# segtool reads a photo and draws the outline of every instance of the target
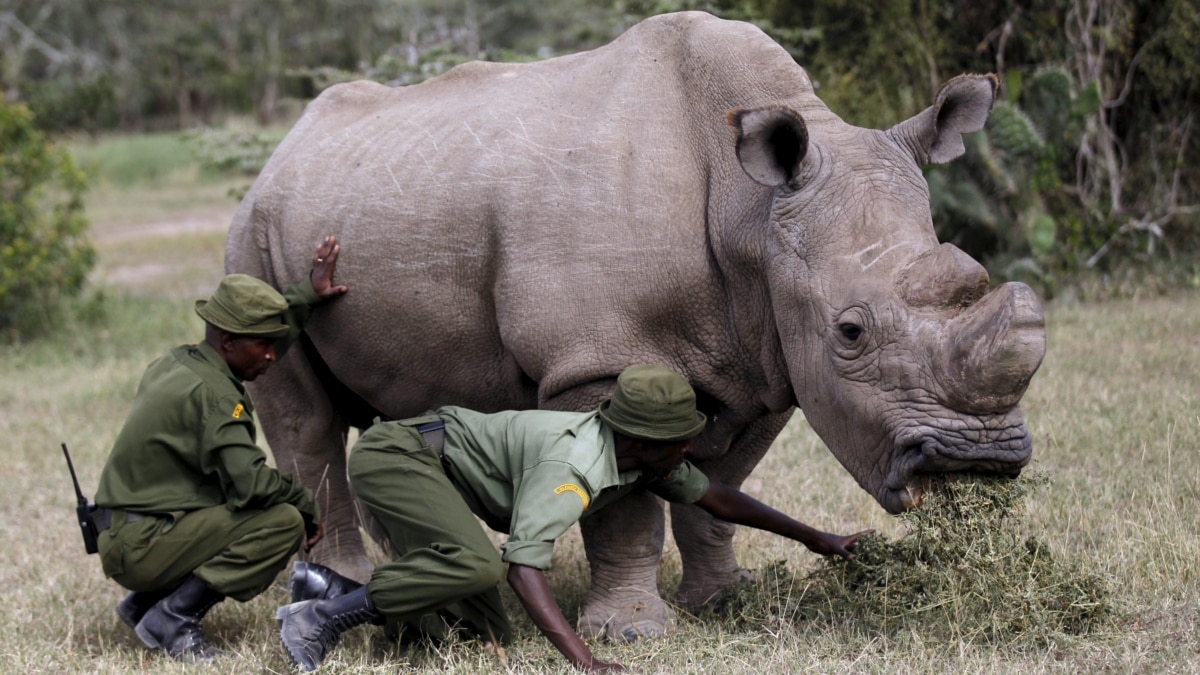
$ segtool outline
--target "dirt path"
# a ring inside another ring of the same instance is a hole
[[[92,283],[135,294],[174,297],[199,297],[209,292],[223,274],[223,240],[237,205],[233,205],[202,208],[144,222],[94,222],[90,235],[98,254],[98,262],[91,276]]]
[[[94,223],[91,231],[93,241],[98,244],[106,244],[155,237],[174,237],[184,235],[197,235],[227,230],[237,205],[221,208],[207,208],[161,220],[141,223],[118,222],[114,223]]]

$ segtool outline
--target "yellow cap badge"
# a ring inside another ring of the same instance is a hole
[[[568,483],[558,486],[555,490],[556,495],[566,492],[573,492],[581,499],[583,511],[587,509],[589,504],[589,498],[586,492],[577,485]]]
[[[241,403],[237,404],[232,413],[232,418],[236,419],[240,419],[241,414],[244,410],[244,406]]]

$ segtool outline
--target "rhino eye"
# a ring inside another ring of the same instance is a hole
[[[861,337],[863,330],[861,326],[853,323],[841,323],[838,327],[841,334],[845,339],[851,342],[855,342]]]

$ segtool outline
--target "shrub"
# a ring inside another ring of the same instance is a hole
[[[220,175],[236,175],[245,177],[249,180],[243,185],[230,188],[227,195],[236,201],[241,201],[251,186],[250,182],[262,169],[282,139],[281,131],[249,131],[229,129],[200,128],[183,134],[182,138],[191,146],[193,154],[203,170]]]
[[[67,152],[55,148],[36,127],[32,113],[24,105],[0,102],[0,334],[10,338],[44,331],[50,328],[64,301],[80,292],[95,261],[95,251],[86,236],[88,223],[83,213],[84,176],[73,164]]]

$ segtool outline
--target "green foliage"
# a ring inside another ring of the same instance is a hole
[[[391,50],[380,57],[370,69],[365,73],[368,78],[379,82],[397,85],[406,85],[415,84],[438,76],[471,59],[458,51],[451,44],[441,44],[421,52],[414,61],[395,50]],[[511,55],[510,60],[520,60],[519,56]]]
[[[34,334],[51,326],[63,302],[80,291],[95,260],[94,250],[85,235],[88,225],[83,213],[84,176],[75,167],[66,153],[55,148],[35,127],[33,116],[26,107],[0,102],[0,332],[13,336]]]
[[[718,603],[718,611],[735,620],[771,623],[783,618],[794,621],[820,621],[833,626],[852,624],[867,632],[891,637],[916,631],[927,644],[977,644],[1044,646],[1060,635],[1085,635],[1109,625],[1117,616],[1107,581],[1054,553],[1046,542],[1021,534],[1020,510],[1029,494],[1049,481],[1043,476],[1015,479],[968,477],[935,479],[923,505],[900,516],[908,532],[900,539],[889,542],[881,535],[865,535],[853,562],[829,557],[821,568],[806,578],[796,578],[781,561],[765,569],[759,580],[732,587]]]
[[[81,130],[90,132],[113,127],[117,122],[116,90],[109,76],[101,76],[85,80],[66,78],[40,80],[29,83],[24,87],[24,97],[39,127],[50,132],[61,132]]]
[[[218,129],[206,127],[184,133],[183,137],[191,146],[195,157],[204,168],[221,173],[233,173],[249,176],[257,175],[279,142],[279,137],[269,137],[264,132],[230,129]]]
[[[184,133],[183,138],[190,144],[194,156],[203,170],[218,174],[234,174],[252,179],[263,167],[281,140],[281,129],[272,134],[264,130],[249,130],[203,128]],[[239,202],[244,196],[251,185],[247,184],[229,189],[228,195]]]
[[[1009,156],[1020,158],[1035,158],[1043,151],[1045,144],[1029,115],[1017,106],[1001,101],[996,104],[988,121],[989,138],[995,147]]]

